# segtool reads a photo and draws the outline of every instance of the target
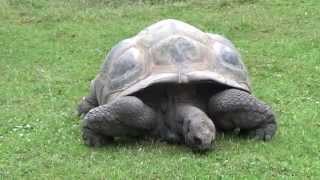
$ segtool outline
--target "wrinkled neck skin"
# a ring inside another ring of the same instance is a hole
[[[207,88],[207,86],[203,86],[190,84],[158,84],[145,89],[134,94],[158,113],[158,119],[154,130],[151,135],[158,137],[168,142],[175,143],[184,143],[196,150],[208,150],[215,137],[215,128],[213,122],[206,114],[207,110],[208,98],[214,92],[209,92],[207,91],[215,88]]]
[[[209,149],[211,144],[215,137],[215,128],[211,119],[205,114],[206,108],[206,104],[204,98],[203,100],[199,94],[198,96],[195,86],[187,85],[178,85],[174,86],[168,86],[166,90],[167,97],[167,101],[162,102],[162,107],[164,107],[162,114],[162,118],[164,122],[165,127],[168,127],[170,133],[176,136],[179,142],[184,142],[192,148],[199,150],[204,150]]]
[[[166,88],[166,92],[167,98],[163,103],[161,106],[164,107],[163,112],[163,119],[167,126],[171,127],[177,131],[177,133],[182,134],[183,128],[182,128],[185,123],[186,123],[184,117],[185,116],[189,116],[189,114],[185,112],[181,113],[179,112],[181,111],[183,107],[189,106],[196,107],[203,109],[205,108],[205,104],[200,100],[196,98],[197,94],[197,92],[194,86],[182,85],[178,85],[176,86],[169,86]]]

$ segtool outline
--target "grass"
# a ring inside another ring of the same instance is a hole
[[[0,134],[0,179],[229,179],[319,179],[320,175],[320,43],[320,1],[316,0],[303,1],[299,0],[232,0],[148,1],[72,0],[66,1],[56,0],[0,0]],[[216,143],[216,149],[205,155],[193,154],[187,147],[147,141],[124,141],[104,148],[94,149],[83,146],[78,119],[74,113],[75,107],[80,98],[87,94],[89,82],[98,71],[106,52],[119,40],[132,36],[148,25],[165,18],[176,18],[194,25],[205,31],[220,33],[231,39],[241,52],[251,76],[254,94],[271,105],[277,114],[279,125],[279,131],[273,140],[267,143],[244,139],[228,135],[220,135]]]

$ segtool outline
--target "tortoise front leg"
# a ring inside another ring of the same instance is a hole
[[[134,137],[143,135],[153,129],[155,125],[156,115],[155,111],[145,104],[139,99],[135,97],[128,96],[122,97],[110,103],[103,105],[97,107],[89,111],[86,115],[83,121],[83,127],[82,131],[85,144],[91,146],[100,146],[108,143],[113,137],[126,136],[134,136]]]
[[[253,96],[243,91],[235,89],[228,89],[230,90],[225,90],[214,95],[213,95],[209,101],[209,111],[214,120],[215,124],[217,128],[226,131],[240,129],[240,133],[246,134],[254,138],[264,140],[270,140],[274,135],[277,129],[277,125],[275,120],[275,116],[270,107]]]

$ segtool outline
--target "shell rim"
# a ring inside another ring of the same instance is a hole
[[[208,81],[208,83],[213,82],[217,83],[234,88],[245,91],[251,94],[250,83],[249,85],[249,80],[246,82],[238,82],[231,80],[225,78],[217,73],[210,71],[194,71],[184,75],[188,79],[182,82],[179,82],[179,75],[176,73],[168,73],[152,74],[143,79],[140,80],[121,89],[111,92],[108,96],[108,101],[111,101],[120,97],[126,96],[134,93],[158,83],[175,83],[179,84],[186,83],[190,83],[200,81]]]

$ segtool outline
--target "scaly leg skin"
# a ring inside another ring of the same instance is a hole
[[[98,106],[99,103],[98,102],[95,91],[95,80],[93,80],[92,82],[91,80],[90,90],[90,94],[88,96],[84,97],[83,98],[81,102],[80,102],[78,106],[77,111],[78,116],[83,117],[92,109]]]
[[[77,108],[77,114],[78,116],[83,117],[92,109],[98,106],[98,102],[95,96],[91,95],[84,97],[83,98],[79,104]]]
[[[89,111],[84,118],[83,123],[83,129],[82,131],[85,144],[89,146],[101,146],[107,144],[114,137],[126,136],[130,136],[134,137],[141,136],[151,131],[155,127],[156,119],[156,115],[155,111],[145,104],[139,99],[135,97],[131,96],[126,96],[104,105],[99,106]]]
[[[195,151],[199,151],[202,152],[211,149],[211,146],[215,138],[216,130],[214,125],[212,121],[202,110],[195,106],[187,104],[178,104],[177,107],[177,115],[179,129],[180,125],[179,124],[182,124],[182,134],[184,138],[186,145],[187,145]]]
[[[218,93],[211,97],[209,101],[209,110],[210,116],[215,118],[214,120],[216,127],[224,131],[231,131],[236,129],[240,129],[240,133],[247,135],[252,138],[263,140],[270,140],[274,135],[277,129],[277,125],[275,120],[275,116],[270,107],[253,96],[243,91],[235,89],[229,89]]]

